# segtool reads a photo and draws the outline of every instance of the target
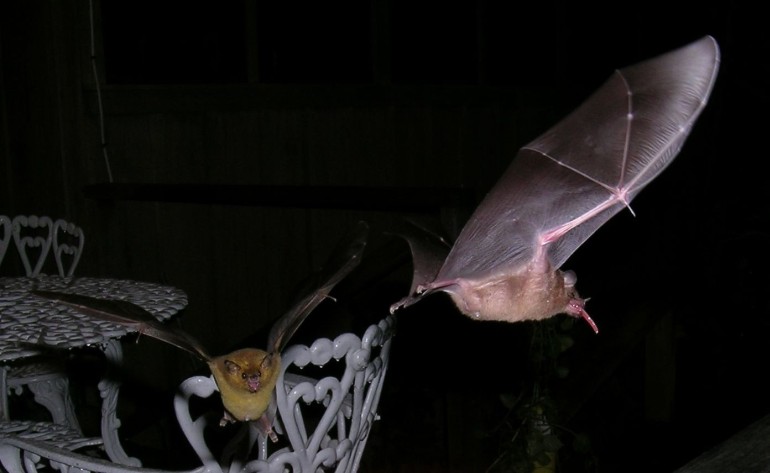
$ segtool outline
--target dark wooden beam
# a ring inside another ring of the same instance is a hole
[[[546,87],[523,88],[444,85],[440,86],[406,85],[296,85],[274,84],[233,84],[229,85],[106,85],[101,90],[106,115],[120,115],[149,113],[177,113],[299,108],[352,108],[389,106],[480,107],[525,108],[563,105],[565,91]],[[86,106],[90,113],[97,113],[97,97],[94,89],[85,89]]]
[[[86,198],[103,201],[146,201],[224,205],[259,206],[292,208],[327,208],[372,211],[433,212],[449,208],[474,207],[477,203],[475,193],[469,189],[451,188],[365,187],[347,186],[305,186],[198,184],[181,183],[175,184],[141,183],[100,183],[84,186],[83,193]]]

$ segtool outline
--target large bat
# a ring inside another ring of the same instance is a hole
[[[325,299],[333,288],[338,283],[359,264],[366,243],[368,225],[361,221],[349,237],[333,252],[325,266],[316,275],[311,289],[301,296],[288,312],[276,321],[269,332],[266,350],[251,348],[244,348],[225,355],[211,356],[201,343],[185,331],[162,323],[141,307],[127,301],[103,299],[68,293],[34,290],[34,294],[67,305],[88,316],[117,323],[131,328],[137,332],[160,340],[193,354],[208,364],[220,392],[225,410],[222,424],[235,421],[255,421],[262,432],[270,436],[273,441],[278,440],[271,428],[275,409],[271,405],[273,392],[281,366],[281,352],[290,338],[313,309]]]
[[[452,247],[442,246],[429,233],[418,234],[412,231],[405,234],[413,255],[414,276],[409,296],[391,306],[391,312],[414,303],[425,295],[439,291],[448,293],[461,312],[475,319],[508,321],[541,320],[561,313],[583,318],[598,333],[597,327],[584,308],[586,300],[577,295],[575,273],[559,269],[573,252],[602,225],[631,202],[636,195],[668,166],[678,153],[708,99],[716,78],[720,60],[718,44],[708,36],[681,48],[617,71],[582,105],[544,134],[522,148],[504,174],[473,213]]]

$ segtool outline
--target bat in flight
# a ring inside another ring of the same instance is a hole
[[[37,295],[71,307],[88,316],[126,326],[141,334],[155,338],[195,355],[208,365],[220,392],[225,411],[221,424],[237,421],[253,421],[261,431],[277,442],[277,437],[272,429],[275,410],[272,400],[275,386],[281,367],[281,353],[287,342],[306,318],[329,294],[332,289],[359,264],[366,244],[368,225],[364,222],[359,222],[352,232],[333,252],[325,266],[315,275],[311,289],[305,292],[284,315],[273,324],[269,333],[266,349],[245,348],[220,356],[211,356],[203,345],[187,332],[160,322],[144,309],[128,301],[97,298],[75,294],[37,290],[30,291]]]
[[[461,312],[474,319],[508,321],[541,320],[561,313],[584,319],[598,334],[598,328],[584,308],[586,300],[577,295],[575,272],[559,270],[572,253],[601,226],[630,203],[637,194],[669,165],[678,153],[707,102],[717,76],[720,59],[719,47],[714,38],[707,36],[680,48],[617,71],[579,107],[544,134],[522,148],[502,176],[473,213],[452,246],[444,245],[429,232],[419,232],[414,228],[401,235],[409,242],[413,258],[414,274],[409,296],[391,306],[391,312],[412,305],[426,295],[441,291],[448,293]]]

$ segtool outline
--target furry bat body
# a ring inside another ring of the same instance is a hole
[[[160,322],[139,306],[126,301],[102,299],[74,294],[46,291],[31,291],[37,295],[67,305],[88,316],[117,323],[133,329],[139,333],[163,341],[195,355],[207,364],[219,389],[225,410],[222,423],[237,421],[256,421],[258,427],[274,441],[278,440],[272,430],[274,411],[271,405],[274,390],[281,367],[281,352],[290,338],[313,309],[325,299],[333,288],[337,284],[359,264],[366,242],[368,226],[361,221],[349,239],[338,247],[320,273],[318,273],[312,290],[302,296],[271,328],[266,349],[246,348],[221,356],[211,356],[200,342],[186,332]]]
[[[418,235],[411,231],[405,235],[413,253],[414,277],[409,296],[391,306],[391,312],[414,303],[425,295],[439,291],[447,292],[461,312],[475,319],[509,321],[540,320],[562,313],[585,319],[597,333],[597,327],[584,309],[585,300],[577,294],[575,273],[559,269],[569,256],[602,225],[623,208],[675,158],[708,99],[719,68],[719,49],[715,40],[707,36],[679,49],[617,71],[582,105],[544,134],[522,148],[504,174],[470,217],[451,249],[427,234]]]

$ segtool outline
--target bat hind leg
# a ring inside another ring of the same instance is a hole
[[[220,421],[219,424],[220,427],[223,427],[231,423],[233,423],[237,421],[227,410],[225,410],[223,416]]]
[[[258,419],[254,422],[257,428],[261,433],[267,437],[274,443],[278,441],[278,437],[272,427],[273,421],[267,415],[263,415]]]

